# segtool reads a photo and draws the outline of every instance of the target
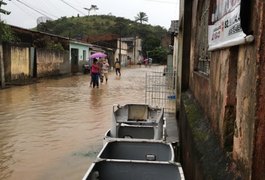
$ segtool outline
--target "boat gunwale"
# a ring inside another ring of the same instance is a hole
[[[118,123],[131,123],[129,124],[136,123],[148,123],[159,124],[162,118],[162,122],[164,119],[164,108],[151,106],[147,104],[143,104],[131,103],[129,104],[123,104],[125,105],[115,104],[113,106],[113,113],[115,118],[115,122]],[[124,109],[129,109],[130,106],[139,106],[148,107],[148,109],[152,109],[154,111],[160,111],[156,118],[148,119],[133,120],[129,119],[127,115],[127,117],[126,120],[118,120],[115,115],[119,110]],[[115,108],[116,106],[116,110]]]
[[[168,146],[170,148],[171,156],[170,160],[166,161],[161,161],[161,162],[170,162],[175,162],[175,152],[172,143],[167,142],[163,141],[154,140],[142,139],[134,139],[133,141],[130,139],[118,139],[110,141],[109,141],[104,144],[102,149],[101,150],[98,154],[96,158],[96,161],[101,160],[122,160],[124,159],[119,159],[103,158],[100,157],[103,153],[106,148],[109,144],[118,142],[125,143],[145,143],[158,144],[162,144]],[[134,160],[137,161],[143,161],[152,162],[154,161],[142,160]],[[159,160],[155,162],[160,162]]]
[[[167,165],[173,165],[177,167],[179,173],[180,179],[181,180],[185,180],[184,172],[182,168],[181,163],[177,162],[160,161],[150,161],[134,160],[118,160],[106,159],[102,159],[102,160],[94,162],[91,165],[85,174],[85,175],[82,179],[82,180],[86,180],[89,175],[90,174],[97,163],[107,162],[122,163],[126,163],[145,164],[150,164]]]
[[[109,135],[111,132],[111,128],[106,131],[104,135],[103,142],[103,144],[105,144],[110,141],[115,141],[120,140],[120,141],[124,140],[133,141],[141,141],[145,140],[157,142],[166,142],[166,129],[167,128],[163,127],[163,131],[162,134],[163,132],[161,139],[155,139],[151,138],[153,139],[139,138],[126,138],[116,137],[112,137]],[[141,129],[141,127],[146,128],[146,127],[153,128],[155,127],[151,126],[153,127],[147,126],[139,126]],[[130,126],[128,127],[132,127],[134,126]],[[138,127],[137,125],[136,127]]]

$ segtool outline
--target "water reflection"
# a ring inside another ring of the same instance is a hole
[[[121,104],[130,103],[144,103],[144,94],[145,72],[152,70],[149,68],[132,68],[124,70],[123,68],[122,76],[117,78],[114,73],[110,73],[108,84],[105,83],[101,84],[99,89],[89,87],[89,75],[83,75],[51,80],[45,80],[41,83],[20,87],[13,87],[8,89],[0,90],[0,179],[10,180],[17,179],[37,180],[56,179],[81,179],[90,164],[95,158],[102,145],[102,139],[105,132],[111,127],[111,117],[112,105],[117,103]]]

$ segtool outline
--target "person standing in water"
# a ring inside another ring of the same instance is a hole
[[[109,66],[108,59],[106,59],[103,61],[102,70],[103,74],[105,78],[106,84],[108,80],[108,78]]]
[[[118,59],[117,57],[115,63],[116,64],[114,64],[116,72],[116,76],[117,75],[121,76],[121,70],[120,72],[121,68],[121,65],[119,60]]]
[[[97,62],[97,59],[93,59],[93,63],[91,69],[91,74],[93,87],[93,89],[96,85],[98,89],[99,87],[99,78],[100,68]]]

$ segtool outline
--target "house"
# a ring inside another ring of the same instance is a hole
[[[128,38],[122,37],[122,38],[117,35],[111,34],[106,34],[104,35],[90,36],[85,40],[89,43],[100,46],[107,53],[110,60],[110,65],[113,66],[116,58],[119,58],[121,62],[122,66],[127,66],[130,62],[133,64],[137,64],[135,63],[141,55],[142,50],[141,39],[138,37],[126,37]]]
[[[123,54],[124,63],[127,64],[137,64],[137,63],[141,57],[142,53],[142,40],[137,36],[133,37],[121,38],[121,42],[127,44],[127,50],[126,54]],[[118,55],[118,52],[115,54]],[[127,54],[127,59],[126,57]],[[124,49],[123,47],[122,49]],[[119,48],[119,45],[118,46]]]
[[[169,46],[169,48],[173,54],[172,59],[172,63],[171,63],[174,71],[176,70],[177,66],[176,62],[177,62],[178,46],[178,33],[179,23],[178,25],[179,21],[177,20],[172,20],[171,23],[171,27],[170,25],[169,31],[171,35],[171,42]]]
[[[86,63],[91,53],[89,51],[93,45],[77,41],[69,38],[47,33],[31,30],[26,29],[14,26],[10,26],[13,33],[17,41],[15,42],[3,44],[3,68],[1,68],[4,73],[5,78],[0,78],[5,80],[7,82],[11,82],[28,79],[35,78],[40,78],[50,76],[59,75],[63,75],[80,72],[82,69],[82,65]]]
[[[4,64],[3,69],[5,76],[5,81],[9,82],[24,79],[36,78],[55,75],[62,74],[66,74],[70,73],[69,56],[68,52],[69,48],[69,39],[64,37],[59,36],[26,29],[14,26],[10,26],[13,33],[17,41],[15,42],[3,44],[3,54]]]
[[[88,63],[88,59],[90,54],[89,49],[90,45],[85,43],[80,42],[72,40],[70,40],[69,43],[69,47],[70,53],[69,58],[70,56],[71,72],[73,73],[77,73],[81,71],[83,65]]]

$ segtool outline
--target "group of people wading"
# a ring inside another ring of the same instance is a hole
[[[99,80],[102,84],[103,82],[105,77],[106,84],[108,81],[108,76],[109,68],[109,64],[107,59],[98,59],[94,58],[92,63],[90,72],[91,76],[90,87],[91,85],[94,89],[95,87],[99,88]],[[117,76],[121,76],[121,70],[120,72],[121,66],[120,62],[117,57],[114,66],[116,73]]]

